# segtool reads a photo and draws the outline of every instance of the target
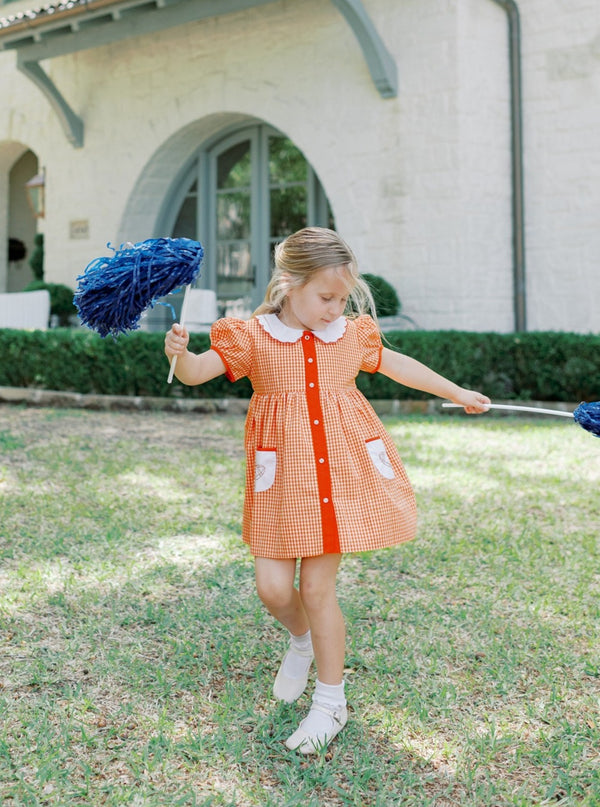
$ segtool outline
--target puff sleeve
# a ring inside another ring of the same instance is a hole
[[[355,321],[358,336],[358,340],[363,352],[362,359],[361,370],[370,373],[375,373],[379,368],[381,361],[383,347],[378,327],[372,318],[366,314],[358,317]]]
[[[210,333],[211,343],[211,349],[217,352],[226,366],[226,376],[232,382],[249,375],[251,367],[252,351],[251,339],[248,330],[248,323],[243,320],[229,317],[218,320],[212,325]]]

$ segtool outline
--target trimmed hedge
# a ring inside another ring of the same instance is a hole
[[[600,336],[550,332],[508,334],[443,331],[402,331],[384,335],[388,345],[421,361],[460,384],[481,390],[493,398],[574,402],[600,399]],[[232,384],[223,376],[199,387],[186,387],[176,382],[167,384],[168,362],[163,352],[164,334],[137,331],[114,339],[102,339],[92,331],[60,328],[48,331],[0,330],[0,386],[20,387],[114,395],[202,398],[249,397],[252,391],[247,378]],[[396,384],[380,374],[360,374],[357,385],[371,399],[420,399],[431,397]],[[189,347],[197,353],[209,348],[209,337],[205,334],[193,334]]]

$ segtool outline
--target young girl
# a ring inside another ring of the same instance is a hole
[[[275,251],[275,269],[262,305],[247,322],[229,317],[215,322],[211,330],[211,349],[199,355],[187,351],[189,337],[185,328],[175,323],[165,338],[166,357],[177,356],[176,377],[186,385],[201,384],[225,372],[232,381],[248,375],[254,388],[244,431],[247,460],[243,537],[254,557],[258,596],[272,615],[290,632],[289,645],[274,682],[274,696],[291,704],[305,691],[313,656],[316,661],[317,678],[310,711],[285,745],[306,755],[323,749],[347,723],[343,676],[346,628],[336,597],[336,575],[342,554],[388,547],[414,538],[416,527],[415,499],[394,443],[354,382],[359,371],[380,372],[397,382],[456,402],[469,413],[485,412],[488,397],[460,387],[415,360],[382,346],[378,328],[371,315],[344,316],[350,302],[358,311],[374,310],[369,289],[359,275],[355,256],[335,231],[309,227],[290,235]],[[294,585],[297,559],[300,563],[299,588]]]

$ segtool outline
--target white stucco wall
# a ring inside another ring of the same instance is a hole
[[[44,96],[14,68],[15,54],[0,52],[0,107],[10,113],[0,117],[0,178],[13,143],[31,148],[47,171],[46,279],[72,284],[90,259],[105,252],[106,242],[155,236],[156,219],[170,182],[200,141],[233,119],[258,118],[282,130],[300,147],[317,172],[332,204],[338,228],[355,249],[363,270],[386,276],[397,288],[405,310],[421,327],[508,331],[513,324],[509,100],[506,14],[490,0],[362,0],[399,68],[399,97],[385,100],[376,91],[355,35],[333,4],[320,0],[283,1],[50,60],[45,67],[85,125],[85,147],[76,150],[68,143]],[[530,0],[522,4],[525,134],[528,315],[530,329],[600,330],[593,297],[598,298],[600,181],[598,84],[600,76],[598,6],[595,0]],[[70,239],[70,221],[88,220],[89,239]]]
[[[529,319],[530,329],[600,331],[600,4],[592,0],[547,0],[536,0],[524,15],[524,87],[527,113],[525,118],[528,263],[528,295],[532,302]]]

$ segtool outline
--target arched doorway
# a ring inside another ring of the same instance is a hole
[[[37,231],[37,221],[28,202],[25,185],[38,171],[38,160],[35,154],[25,146],[15,143],[0,145],[0,192],[4,198],[6,214],[0,223],[0,233],[3,245],[0,263],[0,292],[18,292],[25,288],[34,277],[29,264]]]
[[[166,205],[165,230],[172,237],[190,237],[201,241],[205,249],[205,258],[201,277],[196,285],[216,291],[219,315],[249,316],[262,300],[271,274],[273,246],[289,234],[306,225],[334,226],[331,208],[318,177],[300,150],[287,136],[270,126],[259,123],[245,126],[211,141],[199,149],[174,188]],[[160,305],[146,317],[146,327],[157,328],[170,326],[170,315]],[[177,310],[181,302],[175,298],[169,300]]]

